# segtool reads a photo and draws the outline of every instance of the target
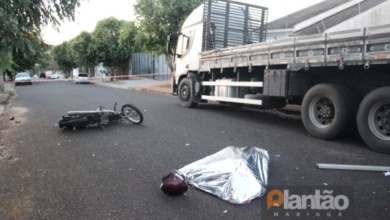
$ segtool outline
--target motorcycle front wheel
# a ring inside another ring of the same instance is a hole
[[[141,124],[143,121],[143,116],[141,111],[136,107],[130,104],[126,104],[122,106],[122,113],[123,117],[124,117],[131,122],[135,124]]]

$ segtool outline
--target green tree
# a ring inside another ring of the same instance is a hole
[[[127,48],[131,53],[134,52],[138,51],[141,49],[136,45],[135,40],[135,36],[136,36],[138,31],[134,21],[124,21],[122,25],[119,38],[118,41],[120,46]]]
[[[165,53],[167,59],[171,64],[170,57],[166,52],[167,36],[172,33],[176,33],[181,27],[186,17],[197,7],[204,1],[202,0],[137,0],[134,6],[135,12],[137,16],[137,20],[139,23],[139,30],[135,40],[138,46],[144,50],[159,54]],[[172,63],[170,68],[173,69]]]
[[[0,92],[4,92],[4,82],[6,78],[7,71],[11,70],[12,68],[13,61],[12,60],[12,54],[9,52],[1,52],[0,50],[0,74],[2,74],[3,80],[4,81],[0,80]]]
[[[36,63],[37,63],[44,59],[46,51],[50,49],[48,45],[41,41],[37,35],[33,34],[32,34],[27,37],[31,45],[31,50],[20,50],[22,49],[16,47],[12,47],[11,50],[13,61],[12,69],[18,72],[33,69]]]
[[[92,34],[95,40],[97,52],[98,63],[102,63],[108,70],[116,76],[118,74],[117,69],[119,69],[121,76],[127,70],[129,66],[128,62],[130,58],[131,54],[131,50],[128,46],[126,40],[122,39],[122,44],[119,43],[120,33],[121,35],[123,25],[127,23],[112,17],[104,19],[98,22]]]
[[[63,70],[67,73],[70,74],[73,68],[76,68],[77,66],[74,60],[75,60],[73,57],[73,53],[71,49],[70,42],[69,42],[66,41],[61,44],[53,48],[52,52],[51,53],[53,58],[57,63],[59,68]]]
[[[83,31],[83,32],[73,39],[71,44],[70,45],[71,51],[73,55],[74,62],[80,67],[85,67],[89,69],[97,65],[98,63],[97,54],[97,50],[95,40],[91,34],[87,32]]]
[[[0,73],[2,73],[7,70],[11,70],[12,68],[13,61],[12,59],[12,55],[11,53],[7,51],[8,52],[0,52]]]
[[[80,5],[81,0],[48,0],[44,1],[38,0],[2,0],[0,4],[0,62],[3,68],[15,71],[29,69],[33,69],[36,61],[42,60],[45,55],[46,46],[43,42],[41,35],[41,28],[51,23],[55,29],[59,25],[60,21],[67,19],[70,20],[74,20],[75,9]]]
[[[52,58],[50,52],[50,50],[47,50],[38,57],[35,64],[31,69],[31,72],[34,74],[38,74],[42,72],[43,72],[44,69],[49,66],[50,61]]]
[[[77,8],[82,0],[48,0],[44,1],[40,0],[2,0],[0,3],[0,51],[8,51],[13,50],[18,52],[22,51],[22,53],[27,52],[24,55],[28,56],[32,53],[36,53],[35,42],[31,41],[31,37],[36,37],[42,42],[41,32],[41,28],[50,24],[56,28],[64,19],[74,20],[74,15]]]

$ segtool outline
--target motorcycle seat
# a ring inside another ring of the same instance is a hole
[[[88,114],[92,114],[99,113],[99,111],[95,111],[91,110],[92,111],[68,111],[68,114],[69,116],[74,115]]]

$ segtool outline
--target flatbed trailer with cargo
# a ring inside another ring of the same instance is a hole
[[[169,37],[168,50],[171,50],[173,40],[178,40],[177,47],[173,53],[176,57],[176,68],[172,82],[173,94],[178,95],[181,105],[191,108],[208,101],[212,101],[239,106],[245,106],[263,109],[281,108],[289,104],[301,105],[301,118],[306,129],[311,136],[322,139],[331,139],[349,134],[357,127],[360,135],[368,146],[379,152],[390,153],[390,25],[363,28],[331,33],[295,37],[267,42],[263,42],[266,31],[267,8],[229,1],[218,1],[206,0],[204,4],[193,12],[184,24],[179,35]]]

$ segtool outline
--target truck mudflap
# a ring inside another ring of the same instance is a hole
[[[171,80],[171,92],[173,96],[178,96],[178,86],[175,82],[175,78],[174,75],[172,75]]]
[[[189,80],[190,79],[192,87],[192,93],[194,96],[194,102],[198,103],[199,102],[202,100],[201,96],[203,95],[201,94],[203,90],[202,80],[199,75],[198,75],[194,73],[189,73],[188,76]]]

